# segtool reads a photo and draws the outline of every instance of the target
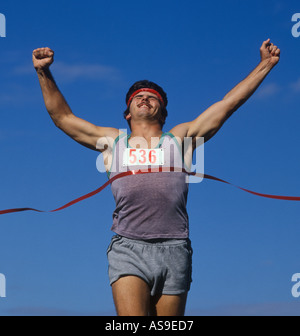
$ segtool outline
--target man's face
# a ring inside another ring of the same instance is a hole
[[[135,95],[131,103],[130,108],[130,112],[125,119],[129,120],[133,117],[134,118],[153,119],[156,119],[160,112],[161,107],[159,99],[154,93],[148,92],[144,91],[146,92],[141,92]]]

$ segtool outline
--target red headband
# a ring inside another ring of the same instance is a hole
[[[130,97],[128,101],[127,106],[129,107],[130,104],[135,95],[139,93],[140,92],[144,91],[149,92],[156,94],[158,98],[164,107],[165,105],[164,101],[161,95],[155,90],[147,88],[143,88],[141,89],[140,89],[134,92]]]

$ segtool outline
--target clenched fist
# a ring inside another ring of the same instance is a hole
[[[33,60],[33,64],[36,70],[41,70],[49,68],[52,63],[53,63],[54,59],[54,52],[49,48],[38,48],[33,51],[33,57],[32,55]]]
[[[279,62],[280,58],[280,49],[272,43],[271,44],[270,39],[264,41],[260,49],[261,59],[262,61],[267,60],[273,66],[274,66]]]

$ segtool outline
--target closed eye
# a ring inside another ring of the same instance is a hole
[[[147,96],[148,99],[157,100],[158,100],[158,98],[153,96]],[[138,95],[133,98],[141,99],[145,96],[139,95]]]

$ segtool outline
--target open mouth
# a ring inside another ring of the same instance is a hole
[[[146,103],[142,103],[137,106],[140,108],[144,106],[149,108],[150,110],[151,107],[152,106]]]

